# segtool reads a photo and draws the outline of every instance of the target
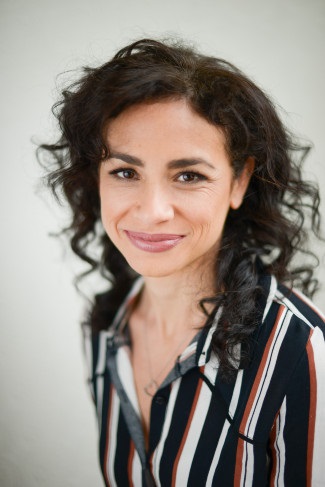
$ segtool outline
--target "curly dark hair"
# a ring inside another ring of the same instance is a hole
[[[230,377],[233,369],[232,362],[234,347],[240,343],[246,351],[259,318],[256,303],[260,290],[258,282],[261,272],[275,275],[278,280],[300,287],[305,294],[311,296],[318,284],[313,275],[314,265],[304,258],[305,264],[299,267],[292,262],[295,255],[300,252],[311,255],[306,249],[307,236],[311,231],[320,238],[319,194],[316,185],[302,180],[301,166],[310,148],[300,146],[283,125],[270,98],[236,67],[222,59],[202,55],[184,44],[144,39],[133,43],[122,49],[108,62],[97,68],[85,68],[82,77],[63,92],[63,97],[53,108],[61,130],[60,139],[52,145],[44,144],[40,146],[43,164],[48,164],[47,182],[57,197],[61,191],[72,211],[71,224],[62,231],[69,235],[72,250],[90,265],[90,270],[99,272],[111,283],[108,291],[95,297],[88,317],[94,332],[106,328],[136,276],[123,257],[105,233],[100,223],[100,203],[98,189],[98,166],[110,153],[104,138],[104,129],[108,122],[132,105],[172,99],[185,99],[194,111],[223,131],[226,138],[226,148],[236,177],[241,173],[248,158],[254,158],[255,169],[242,205],[236,210],[230,209],[224,228],[221,245],[215,263],[216,294],[200,303],[203,308],[207,301],[214,303],[214,311],[206,318],[208,327],[221,304],[223,310],[218,327],[213,336],[213,347],[219,357],[223,377]],[[95,242],[101,250],[101,257],[95,260],[89,249]],[[44,152],[51,156],[44,159]]]

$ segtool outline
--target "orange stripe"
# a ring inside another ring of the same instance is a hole
[[[172,479],[172,487],[174,487],[175,486],[177,471],[179,460],[183,450],[192,420],[199,396],[203,382],[201,378],[199,380],[195,394],[194,400],[192,406],[188,420],[181,444],[176,457],[173,468]],[[204,366],[200,368],[200,372],[204,373]]]
[[[260,365],[256,376],[254,382],[245,410],[239,431],[243,434],[245,434],[245,430],[246,426],[256,395],[257,391],[259,387],[264,370],[272,344],[275,334],[276,334],[277,326],[284,311],[285,307],[282,305],[279,310],[275,324],[266,345]]]
[[[112,400],[113,392],[113,387],[111,383],[109,394],[109,406],[107,416],[107,420],[106,439],[105,450],[103,468],[104,475],[107,486],[111,485],[109,483],[107,469],[108,448],[109,444],[109,443],[110,421]]]
[[[128,468],[127,466],[128,472],[128,478],[129,486],[132,487],[134,486],[132,479],[132,473],[133,467],[132,469],[134,456],[135,449],[133,441],[130,441],[130,446],[128,462]]]
[[[255,399],[258,388],[260,384],[261,380],[268,357],[269,352],[275,335],[276,334],[277,326],[284,311],[285,311],[285,307],[282,305],[279,310],[276,321],[266,345],[260,365],[256,376],[254,382],[249,398],[247,402],[242,421],[239,429],[240,433],[245,434],[246,425]],[[234,487],[239,487],[241,478],[242,471],[242,467],[244,448],[244,441],[239,437],[236,456],[236,461],[234,483]]]
[[[312,474],[313,452],[314,443],[315,423],[316,417],[317,395],[317,383],[315,366],[313,350],[310,339],[312,334],[311,330],[308,341],[306,349],[309,363],[310,379],[310,399],[309,422],[308,433],[307,456],[307,478],[306,487],[311,487],[312,483]]]
[[[244,440],[240,438],[238,438],[238,443],[236,457],[235,473],[234,478],[234,487],[240,487],[241,476],[242,470],[242,464],[244,445]]]

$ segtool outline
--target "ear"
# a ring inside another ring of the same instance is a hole
[[[252,175],[255,167],[255,161],[253,157],[248,157],[248,158],[242,171],[238,177],[234,180],[230,200],[230,208],[234,209],[234,210],[238,209],[241,205]]]

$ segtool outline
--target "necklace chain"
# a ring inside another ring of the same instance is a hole
[[[177,346],[173,351],[168,357],[163,366],[157,374],[153,376],[151,359],[149,349],[147,333],[147,326],[145,323],[145,346],[148,359],[148,366],[150,381],[143,386],[144,391],[148,396],[153,397],[157,391],[159,387],[159,378],[169,365],[175,357],[177,353],[184,344],[189,337],[189,333],[188,332],[177,345]]]

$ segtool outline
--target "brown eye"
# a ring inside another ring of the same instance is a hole
[[[131,170],[122,170],[124,171],[120,171],[119,175],[125,179],[133,179],[135,176],[134,172]]]
[[[115,170],[110,172],[110,174],[119,179],[128,179],[128,180],[137,178],[136,177],[136,174],[134,170],[130,169],[117,169]]]
[[[206,179],[205,176],[202,175],[198,173],[192,172],[183,172],[178,176],[178,180],[181,182],[186,183],[195,183],[203,180]]]

